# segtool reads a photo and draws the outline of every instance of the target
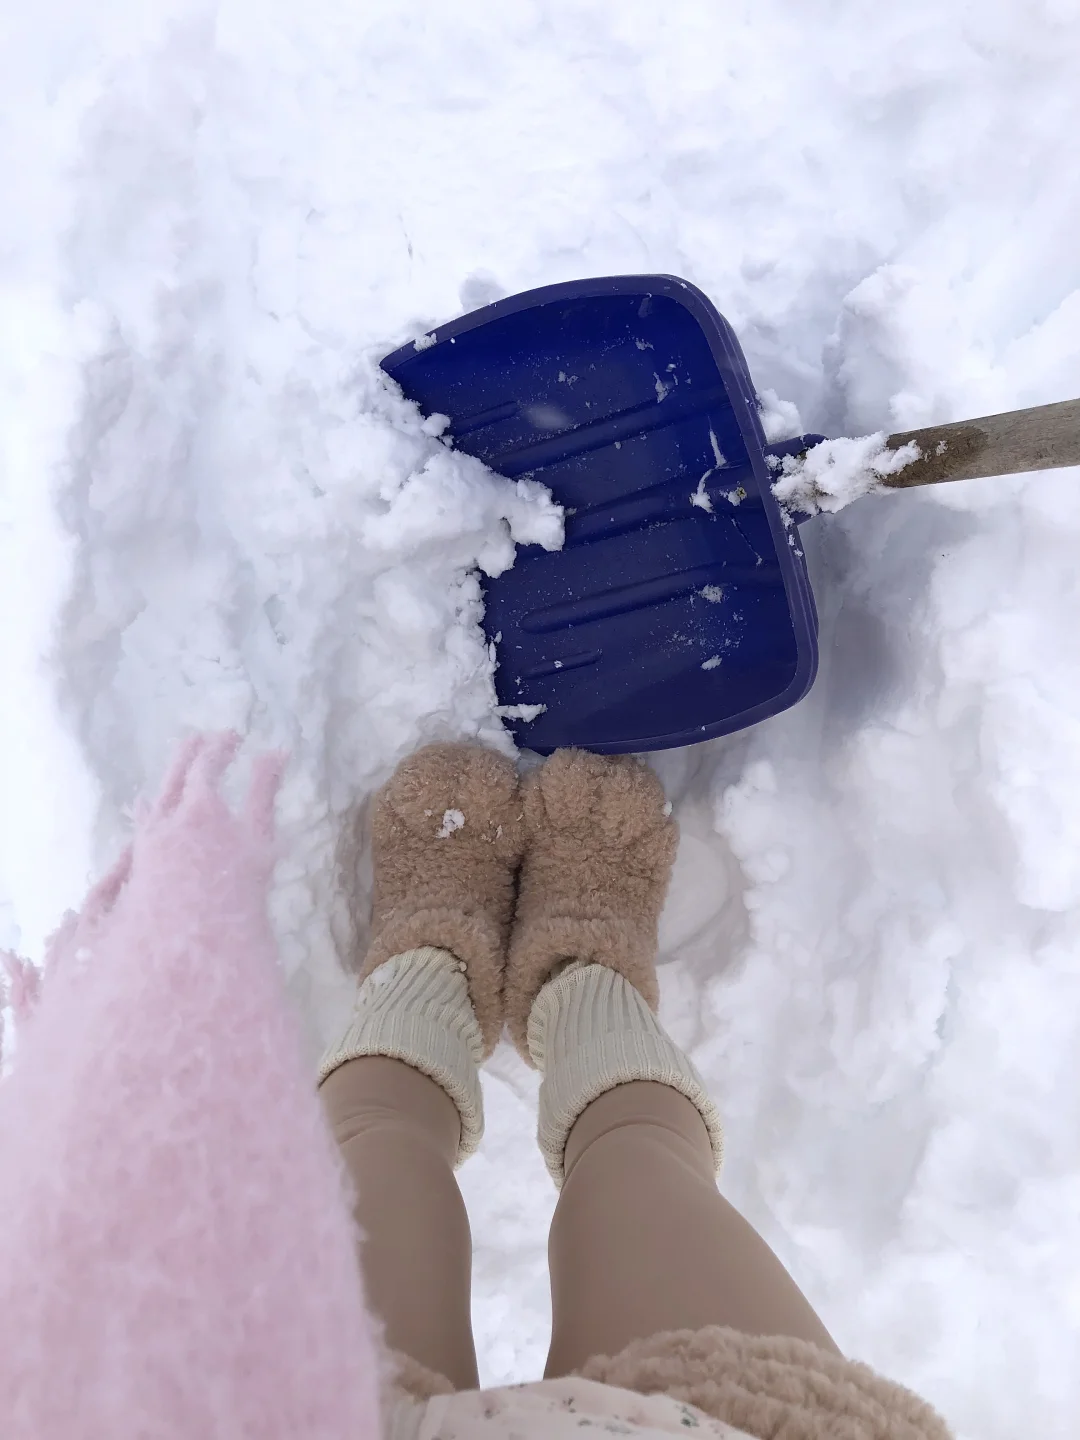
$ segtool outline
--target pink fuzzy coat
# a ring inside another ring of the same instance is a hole
[[[379,1435],[376,1346],[363,1299],[343,1178],[283,996],[264,904],[273,855],[271,815],[280,766],[273,758],[259,762],[242,815],[232,814],[217,789],[238,741],[222,737],[187,744],[157,803],[139,817],[130,850],[53,941],[38,1005],[35,972],[8,957],[12,1004],[24,1017],[13,1067],[0,1087],[0,1431],[9,1440],[373,1440]]]

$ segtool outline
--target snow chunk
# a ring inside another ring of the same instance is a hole
[[[443,560],[456,553],[463,568],[473,560],[485,574],[495,577],[513,565],[516,544],[538,544],[551,551],[562,547],[563,512],[539,482],[521,479],[511,483],[487,470],[477,459],[438,446],[417,469],[400,481],[382,513],[370,513],[360,518],[358,531],[366,553],[421,560],[425,550]]]
[[[427,333],[415,339],[413,343],[415,351],[422,351],[436,344],[436,337],[434,333]]]
[[[813,447],[802,456],[787,456],[782,460],[780,477],[773,485],[773,493],[786,509],[813,515],[823,511],[835,513],[863,495],[881,490],[884,477],[894,474],[920,457],[919,447],[913,442],[894,450],[887,448],[885,432],[877,432],[867,437],[826,440]]]
[[[715,655],[703,662],[700,668],[704,671],[710,671],[720,666],[721,662],[721,655]]]
[[[465,817],[462,811],[452,808],[444,812],[441,825],[436,834],[436,838],[441,839],[447,838],[453,833],[463,828],[465,824]]]
[[[532,722],[541,714],[545,713],[548,708],[546,704],[518,704],[510,706],[498,706],[495,713],[502,718],[522,721],[528,723]]]
[[[705,486],[706,476],[702,476],[696,490],[692,492],[689,498],[692,505],[709,513],[713,513],[713,503],[706,491]]]
[[[713,503],[705,488],[705,482],[716,470],[724,468],[727,464],[726,458],[720,448],[715,432],[710,425],[709,438],[715,464],[701,476],[696,491],[689,496],[691,504],[709,513],[713,513]]]
[[[703,585],[701,589],[702,598],[709,601],[714,605],[719,605],[724,596],[724,587],[721,585]]]
[[[802,433],[803,427],[799,411],[794,403],[780,399],[775,390],[766,389],[759,392],[759,414],[766,438],[770,442],[777,442],[796,437]]]

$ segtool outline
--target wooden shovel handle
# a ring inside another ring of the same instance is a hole
[[[896,473],[882,478],[884,487],[904,488],[957,480],[1080,465],[1080,399],[1063,402],[890,435],[885,444],[894,450],[912,441],[917,442],[922,456]]]

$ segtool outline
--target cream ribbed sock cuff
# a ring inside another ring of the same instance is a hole
[[[318,1072],[319,1085],[337,1068],[351,1059],[372,1055],[398,1059],[421,1071],[441,1086],[456,1105],[462,1124],[456,1167],[477,1149],[483,1132],[483,1106],[478,1067],[483,1057],[483,1039],[469,996],[464,964],[448,951],[425,946],[396,955],[377,967],[359,987],[351,1020],[341,1038],[324,1053]]]
[[[722,1129],[719,1114],[692,1062],[668,1036],[640,994],[621,974],[604,965],[573,962],[544,985],[531,1007],[527,1035],[531,1057],[544,1076],[540,1089],[538,1141],[550,1174],[560,1189],[564,1179],[564,1154],[569,1131],[588,1104],[617,1085],[634,1081],[653,1081],[675,1088],[695,1105],[707,1127],[718,1170],[722,1159]]]

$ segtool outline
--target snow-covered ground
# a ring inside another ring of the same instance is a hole
[[[332,870],[341,819],[423,738],[499,734],[472,564],[505,565],[510,540],[553,537],[542,497],[505,486],[449,453],[377,380],[373,360],[403,339],[500,294],[580,275],[653,270],[681,274],[709,292],[740,334],[758,385],[807,427],[839,436],[915,426],[1080,395],[1080,14],[1074,0],[915,0],[889,8],[871,0],[258,0],[39,0],[6,13],[0,60],[0,675],[0,938],[31,952],[119,841],[128,807],[184,727],[230,724],[293,751],[276,911],[291,987],[317,1045],[349,999],[335,954],[350,932]],[[927,1394],[966,1438],[1072,1437],[1080,1404],[1080,478],[1076,471],[869,498],[804,528],[821,613],[823,671],[806,703],[751,733],[655,757],[684,830],[663,936],[664,1015],[710,1081],[728,1122],[725,1190],[781,1253],[845,1349]],[[476,1325],[486,1383],[538,1374],[546,1343],[545,1227],[555,1198],[529,1134],[536,1078],[505,1048],[489,1067],[487,1146],[462,1174],[476,1237]]]

